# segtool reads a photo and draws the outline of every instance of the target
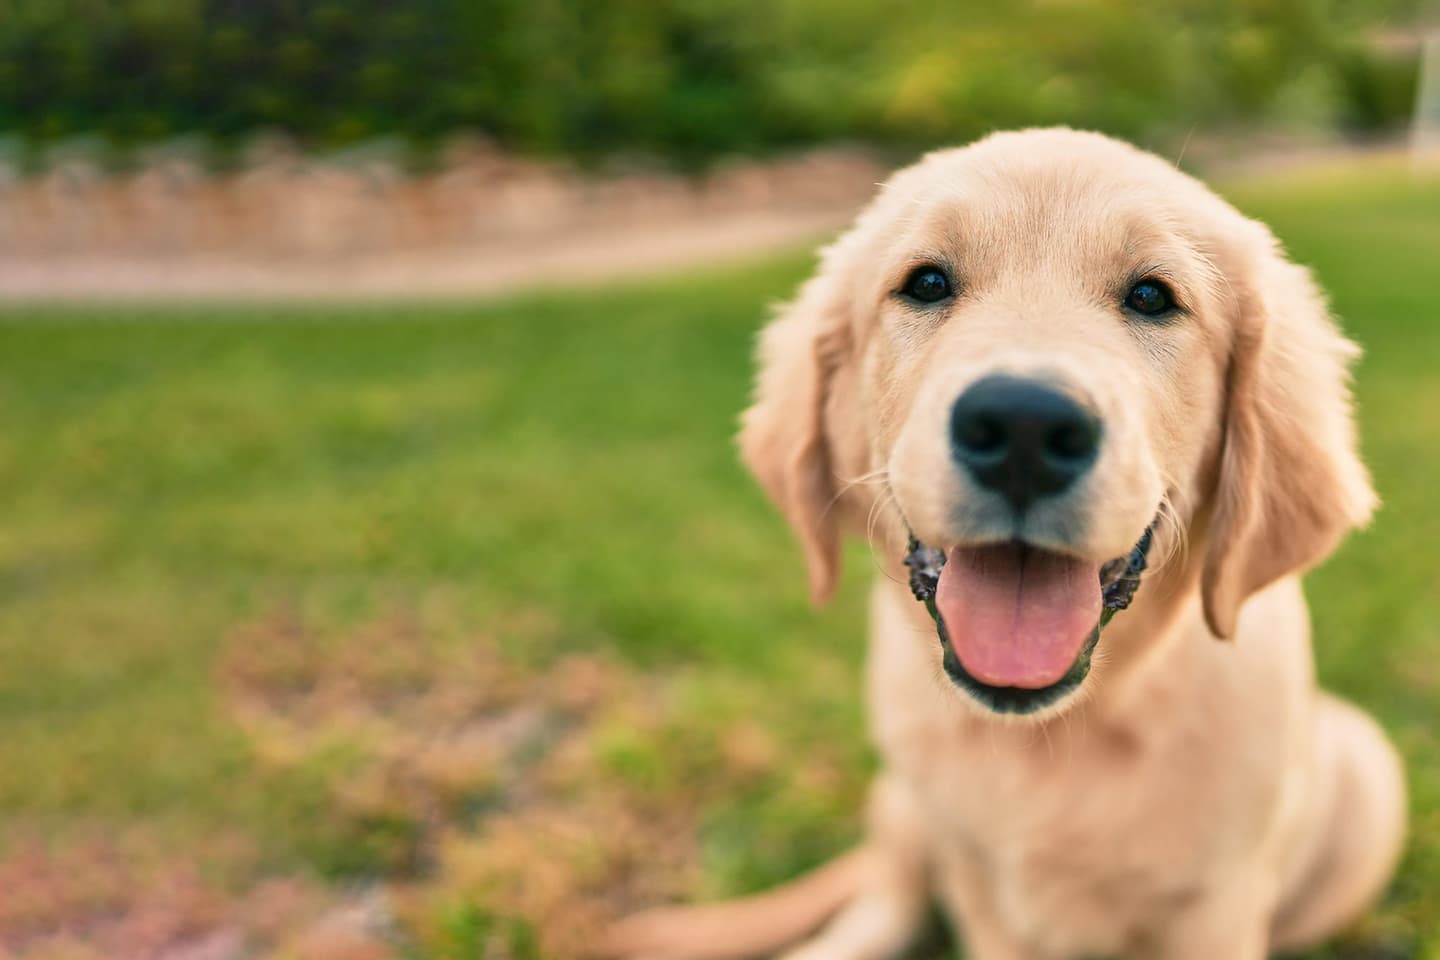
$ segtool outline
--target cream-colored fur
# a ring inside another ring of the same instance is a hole
[[[843,530],[869,536],[887,567],[873,588],[868,704],[881,761],[862,853],[792,889],[729,906],[651,911],[618,925],[606,951],[655,960],[766,954],[788,948],[792,957],[878,960],[903,950],[933,897],[943,905],[974,960],[1057,960],[1101,956],[1244,960],[1320,941],[1358,917],[1387,883],[1403,841],[1405,792],[1398,759],[1373,720],[1315,687],[1307,613],[1296,575],[1325,557],[1373,508],[1374,496],[1356,452],[1346,372],[1355,348],[1340,336],[1307,272],[1285,259],[1269,231],[1160,159],[1094,133],[1040,130],[995,135],[966,148],[935,153],[893,177],[762,338],[757,401],[744,417],[741,453],[799,535],[817,600],[834,591]],[[992,538],[992,504],[951,461],[947,410],[965,386],[995,371],[1046,377],[1085,399],[1104,421],[1104,446],[1080,487],[1027,515],[1024,537],[1098,562],[1125,554],[1159,511],[1156,550],[1135,604],[1104,630],[1091,674],[1076,693],[1028,718],[992,715],[944,677],[933,623],[908,593],[900,563],[907,528],[937,547]],[[1170,323],[1150,324],[1119,309],[1128,285],[1142,274],[1164,275],[1185,310]],[[920,310],[893,294],[921,263],[944,265],[958,290],[944,306]]]

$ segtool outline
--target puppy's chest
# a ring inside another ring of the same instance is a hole
[[[924,814],[938,864],[962,859],[967,870],[979,873],[1009,926],[1043,937],[1064,931],[1069,943],[1090,943],[1097,952],[1114,951],[1149,918],[1185,900],[1208,870],[1215,851],[1212,837],[1197,818],[1207,803],[1203,784],[1156,775],[1152,758],[1136,745],[1088,742],[1057,730],[1030,740],[956,734],[906,738],[887,759],[911,787]]]

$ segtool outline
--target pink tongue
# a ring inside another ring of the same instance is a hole
[[[954,652],[969,675],[991,686],[1040,689],[1058,682],[1074,664],[1100,617],[1101,601],[1098,568],[1073,558],[1016,544],[976,548],[955,548],[949,553],[939,579],[936,602]]]

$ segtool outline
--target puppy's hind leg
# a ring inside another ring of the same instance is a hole
[[[903,948],[922,921],[926,904],[924,846],[915,834],[920,827],[900,786],[883,777],[872,784],[866,841],[862,846],[775,890],[738,900],[708,905],[654,909],[626,918],[607,931],[594,951],[597,956],[635,960],[734,960],[771,955],[799,941],[833,916],[833,922],[794,955],[810,957],[851,957],[877,960]]]
[[[1312,842],[1316,845],[1301,874],[1290,879],[1272,928],[1272,947],[1281,951],[1310,947],[1341,931],[1378,898],[1394,870],[1403,843],[1406,819],[1405,786],[1401,760],[1375,721],[1355,707],[1330,695],[1322,695],[1316,717],[1316,789],[1328,809]]]
[[[782,887],[750,897],[720,903],[653,909],[628,917],[608,929],[594,951],[595,956],[631,960],[737,960],[767,956],[809,934],[852,897],[870,871],[871,852],[863,846],[849,852]]]

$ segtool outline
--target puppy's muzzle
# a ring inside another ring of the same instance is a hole
[[[995,374],[970,385],[955,402],[951,415],[952,455],[979,485],[1002,496],[1021,515],[1033,502],[1063,492],[1091,468],[1097,457],[1101,434],[1100,421],[1072,398],[1041,381]]]

